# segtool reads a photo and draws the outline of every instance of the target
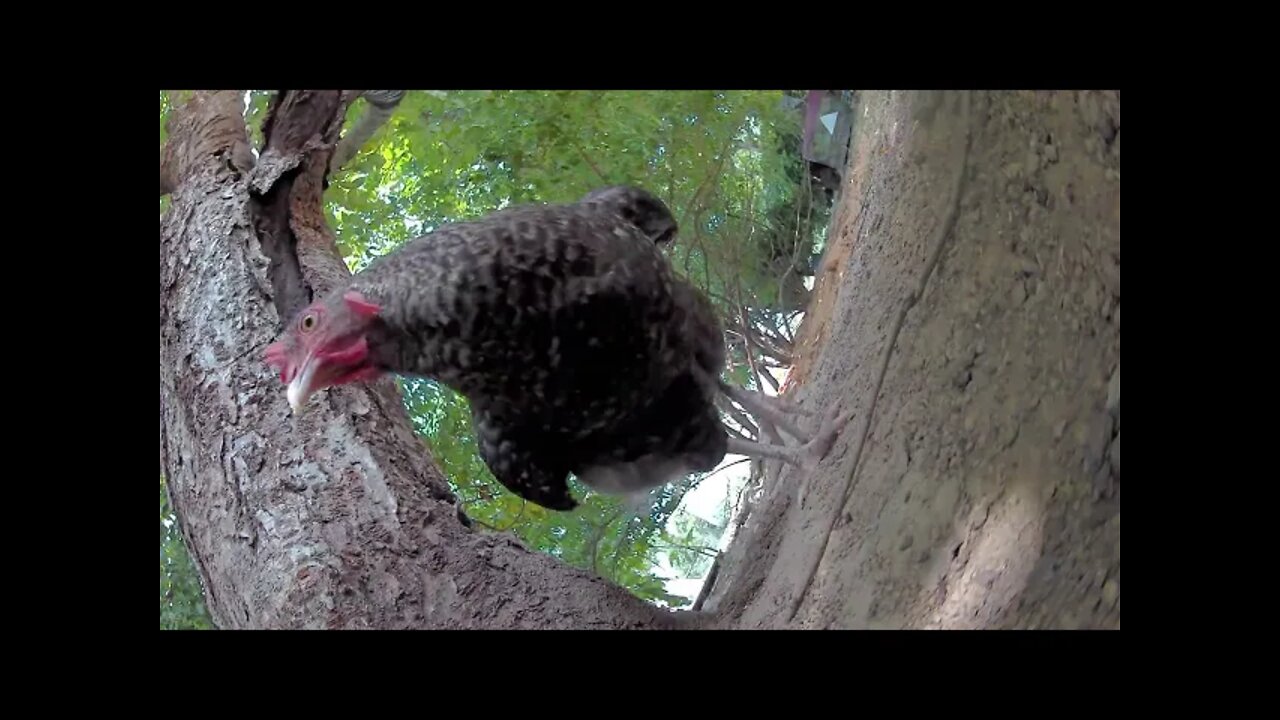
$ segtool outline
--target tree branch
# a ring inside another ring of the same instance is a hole
[[[656,544],[654,547],[658,549],[679,550],[684,550],[695,553],[704,557],[713,558],[718,557],[718,549],[705,546],[691,546],[676,544]]]
[[[711,567],[700,591],[691,608],[695,612],[701,611],[715,584],[720,570],[723,554],[718,553]]]
[[[766,340],[766,336],[762,335],[755,326],[750,324],[750,320],[744,311],[740,316],[735,324],[738,329],[737,334],[762,352],[782,362],[786,367],[793,364],[791,353],[778,347],[772,342]]]
[[[757,317],[750,319],[753,321],[751,327],[754,333],[758,333],[760,338],[772,344],[773,348],[787,354],[791,354],[794,350],[793,343],[785,338],[781,333],[775,319],[775,313],[757,309],[756,311]]]
[[[747,439],[754,440],[758,438],[759,434],[759,429],[755,423],[745,414],[726,398],[722,398],[720,405],[721,409],[725,411],[736,422],[750,434],[750,436],[743,436]],[[727,429],[737,433],[732,427]]]
[[[369,107],[360,117],[348,133],[342,137],[335,150],[329,165],[329,174],[335,174],[345,167],[358,153],[377,131],[382,126],[390,119],[395,109],[403,99],[406,90],[366,90],[361,92]]]
[[[795,336],[791,329],[790,325],[796,314],[795,312],[782,312],[783,320],[781,324],[777,326],[778,333],[786,343],[785,347],[794,352],[795,344]]]
[[[579,143],[575,142],[574,143],[575,148],[582,158],[605,185],[610,185],[609,181],[600,169],[591,159]]]
[[[722,471],[743,463],[748,463],[753,461],[753,458],[747,457],[722,466],[705,475],[702,479],[703,481]]]

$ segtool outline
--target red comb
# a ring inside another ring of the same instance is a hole
[[[377,315],[381,310],[380,306],[367,300],[358,291],[348,291],[343,297],[350,309],[357,314],[366,317],[372,317]]]

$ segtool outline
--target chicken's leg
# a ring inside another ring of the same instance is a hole
[[[791,446],[747,440],[730,433],[728,452],[734,454],[775,459],[811,470],[826,456],[840,431],[848,422],[853,413],[840,413],[838,404],[833,406],[814,433],[803,433],[785,413],[760,401],[749,392],[736,389],[731,396],[746,408],[775,423],[785,431],[805,444],[798,446]]]
[[[763,394],[735,387],[721,382],[721,389],[724,394],[739,404],[751,414],[775,424],[794,439],[804,442],[809,435],[797,426],[793,416],[798,415],[811,417],[812,413],[805,411]]]

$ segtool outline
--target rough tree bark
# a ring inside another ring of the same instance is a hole
[[[180,522],[205,585],[210,613],[221,628],[668,628],[680,622],[679,616],[649,606],[601,580],[521,547],[509,537],[472,533],[457,520],[449,490],[423,443],[415,437],[392,382],[329,391],[302,417],[291,416],[282,390],[260,355],[295,309],[348,274],[321,213],[323,180],[351,93],[286,91],[277,97],[264,126],[265,148],[254,164],[236,91],[199,93],[175,114],[161,159],[161,191],[173,194],[160,228],[160,460]]]

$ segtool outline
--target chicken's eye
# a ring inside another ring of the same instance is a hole
[[[304,331],[309,331],[313,330],[317,323],[317,317],[313,314],[306,314],[301,321],[301,329]]]

